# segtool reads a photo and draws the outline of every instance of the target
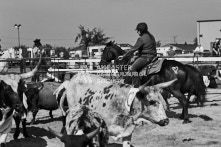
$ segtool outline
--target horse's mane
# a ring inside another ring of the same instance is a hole
[[[111,41],[107,43],[102,55],[100,64],[104,64],[109,63],[113,60],[115,60],[115,63],[122,62],[124,62],[124,64],[127,64],[131,58],[132,57],[128,57],[128,56],[124,58],[124,61],[122,61],[118,60],[118,57],[123,55],[127,52],[124,50],[118,45],[113,41]]]
[[[111,41],[106,44],[107,47],[111,47],[115,48],[118,52],[118,53],[123,54],[127,53],[113,41]]]

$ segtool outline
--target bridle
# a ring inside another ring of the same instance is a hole
[[[104,62],[107,66],[110,62],[105,61],[107,60],[101,59],[101,62]]]

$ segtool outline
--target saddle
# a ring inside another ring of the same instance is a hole
[[[156,74],[156,73],[160,72],[162,66],[162,62],[163,63],[165,59],[158,59],[158,57],[156,57],[152,59],[151,63],[148,64],[143,68],[139,71],[139,76],[137,76],[133,77],[132,84],[134,84],[134,87],[136,87],[140,86],[141,81],[140,81],[143,76],[147,76],[152,74]]]
[[[160,59],[157,57],[156,57],[150,62],[152,63],[150,63],[141,70],[140,72],[141,74],[141,72],[145,74],[143,75],[148,75],[157,73],[161,70],[162,64],[163,63],[165,59]]]

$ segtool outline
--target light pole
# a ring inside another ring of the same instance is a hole
[[[20,35],[19,30],[21,26],[21,24],[15,24],[14,26],[18,31],[18,46],[20,50]]]
[[[18,52],[20,49],[20,34],[19,30],[21,26],[21,24],[15,24],[14,26],[18,31]],[[22,74],[24,70],[25,73],[25,59],[24,61],[22,57],[21,59],[20,66],[20,71]],[[20,56],[20,53],[19,54]]]

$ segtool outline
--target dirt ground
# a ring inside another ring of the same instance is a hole
[[[153,124],[145,124],[136,128],[132,138],[132,145],[135,147],[193,147],[191,146],[198,147],[204,146],[207,147],[220,147],[221,145],[221,89],[208,89],[207,100],[204,107],[198,107],[194,104],[189,105],[192,107],[189,110],[190,118],[192,122],[188,124],[183,124],[179,117],[181,112],[181,108],[176,98],[170,98],[169,100],[171,111],[166,113],[170,120],[169,125],[163,127]],[[6,147],[64,147],[63,143],[57,138],[51,135],[48,131],[43,128],[49,126],[55,130],[60,131],[62,125],[61,120],[61,114],[59,110],[53,111],[54,119],[50,119],[48,115],[48,111],[40,110],[37,116],[37,121],[35,125],[27,126],[27,130],[31,138],[24,139],[21,133],[18,140],[13,140],[13,134],[15,125],[13,123],[13,128],[7,139]],[[121,147],[121,141],[115,142],[110,138],[108,147]]]
[[[171,111],[166,113],[170,120],[169,125],[163,127],[153,124],[145,124],[136,128],[133,135],[132,140],[132,145],[135,147],[221,147],[221,82],[218,89],[207,89],[207,100],[204,107],[197,107],[196,104],[191,104],[189,110],[190,118],[192,122],[188,124],[182,124],[183,121],[179,119],[182,110],[176,98],[170,98],[169,100]],[[26,139],[24,138],[22,133],[20,134],[19,139],[13,141],[13,136],[15,125],[13,121],[13,127],[7,139],[6,147],[64,147],[63,143],[57,138],[52,135],[48,131],[43,128],[49,126],[55,130],[60,132],[62,125],[61,118],[61,114],[59,110],[53,111],[54,119],[50,119],[48,112],[50,111],[40,110],[37,115],[37,119],[36,124],[27,126],[27,131],[31,137]],[[121,147],[122,141],[114,142],[110,136],[108,147]],[[10,71],[19,72],[19,69],[10,69]],[[65,79],[69,79],[68,75]]]

